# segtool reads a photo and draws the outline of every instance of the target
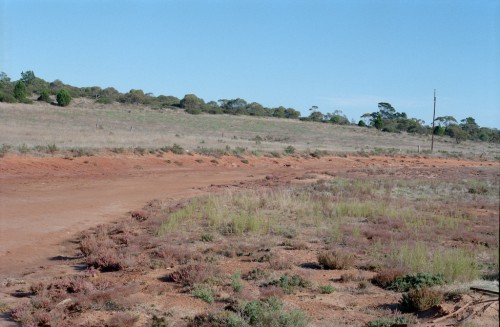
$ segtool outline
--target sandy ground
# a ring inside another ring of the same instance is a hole
[[[385,157],[325,157],[318,159],[278,158],[249,158],[249,164],[245,164],[235,157],[212,158],[208,157],[165,155],[164,157],[150,156],[118,156],[84,157],[68,159],[57,157],[42,158],[19,156],[8,156],[0,160],[0,277],[21,273],[23,269],[51,264],[50,258],[65,254],[66,241],[79,232],[101,223],[115,220],[128,211],[140,208],[148,201],[156,198],[177,200],[202,194],[213,189],[208,186],[237,184],[244,181],[259,180],[270,174],[290,179],[311,170],[345,171],[352,168],[371,167],[430,167],[450,169],[467,166],[490,166],[499,167],[498,163],[423,158]]]
[[[0,160],[0,280],[8,278],[19,278],[34,271],[40,266],[56,268],[60,261],[50,259],[74,255],[75,244],[71,242],[78,233],[101,223],[117,220],[129,211],[138,209],[153,198],[170,199],[174,201],[208,193],[228,185],[247,185],[251,187],[253,181],[263,180],[267,176],[275,176],[284,181],[291,181],[307,172],[316,171],[327,171],[332,174],[356,170],[394,167],[406,169],[418,174],[418,169],[425,167],[425,173],[432,177],[432,172],[439,173],[472,167],[486,167],[500,170],[500,163],[446,159],[395,157],[327,157],[307,159],[289,157],[283,158],[247,158],[248,163],[244,163],[240,158],[225,156],[221,158],[166,154],[162,156],[108,156],[71,158],[53,157],[36,157],[9,155]]]

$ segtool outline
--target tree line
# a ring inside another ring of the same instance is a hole
[[[358,122],[350,121],[341,110],[336,110],[332,113],[322,114],[317,106],[311,106],[309,116],[301,117],[300,111],[282,106],[270,108],[255,102],[248,102],[242,98],[230,99],[221,99],[207,102],[194,94],[187,94],[181,99],[171,95],[167,96],[163,95],[156,96],[139,89],[133,89],[126,93],[122,93],[112,87],[102,88],[97,86],[85,87],[77,87],[65,84],[59,80],[48,82],[36,76],[33,71],[21,72],[21,78],[14,82],[4,72],[0,73],[0,102],[12,102],[31,103],[34,94],[38,101],[52,102],[54,97],[58,105],[67,106],[73,98],[83,97],[93,99],[96,103],[109,104],[116,102],[127,104],[137,104],[149,106],[153,109],[184,109],[187,113],[195,115],[202,114],[223,114],[294,119],[340,125],[357,125],[361,127],[375,128],[383,132],[398,133],[405,132],[415,134],[433,134],[441,136],[446,135],[455,139],[457,143],[467,140],[473,140],[500,143],[500,130],[493,128],[480,127],[471,116],[459,121],[452,116],[436,117],[434,129],[418,118],[409,118],[405,112],[398,112],[390,103],[382,102],[378,103],[378,111],[364,114]]]

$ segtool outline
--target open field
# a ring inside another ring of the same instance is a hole
[[[221,115],[190,115],[181,111],[177,112],[171,110],[157,111],[138,106],[96,104],[87,99],[76,99],[69,107],[63,108],[44,103],[35,102],[33,105],[0,103],[0,143],[12,146],[12,151],[23,152],[37,146],[54,145],[61,149],[84,148],[157,148],[177,144],[188,150],[194,151],[201,148],[225,150],[239,148],[255,153],[276,151],[281,153],[285,147],[291,145],[299,151],[325,150],[336,153],[368,152],[410,154],[416,153],[420,145],[422,152],[430,150],[430,136],[386,133],[373,129],[280,119]],[[500,158],[500,149],[498,145],[481,142],[463,142],[459,144],[449,137],[435,137],[435,155],[496,159]]]
[[[329,156],[319,158],[291,156],[281,158],[183,155],[163,153],[154,155],[119,155],[67,158],[6,155],[0,160],[2,208],[0,268],[0,305],[4,314],[3,325],[10,326],[9,316],[27,326],[34,323],[56,326],[310,326],[389,326],[391,322],[426,323],[468,305],[461,313],[446,320],[447,324],[458,324],[462,318],[474,326],[496,326],[498,322],[498,302],[490,302],[491,297],[469,291],[469,286],[495,287],[498,283],[498,219],[499,163],[441,158]],[[411,276],[418,276],[418,282],[428,286],[426,302],[440,304],[417,314],[410,304]]]
[[[470,291],[471,285],[498,291],[499,232],[500,148],[495,144],[466,142],[459,144],[448,138],[436,138],[435,153],[429,154],[430,137],[378,132],[373,129],[286,120],[219,115],[193,115],[172,111],[155,111],[136,106],[98,105],[79,98],[67,109],[39,103],[31,105],[0,103],[0,184],[0,326],[390,326],[394,324],[498,326],[498,298]],[[415,153],[419,144],[424,153]],[[290,145],[295,151],[284,151]]]

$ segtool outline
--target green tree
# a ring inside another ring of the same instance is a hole
[[[186,109],[201,109],[204,104],[205,104],[203,99],[199,98],[195,95],[193,94],[186,94],[182,100],[180,100],[180,107]]]
[[[68,106],[70,103],[72,98],[69,92],[64,89],[63,89],[59,91],[56,98],[58,104],[63,107]]]
[[[49,103],[51,101],[49,92],[47,91],[49,90],[43,90],[37,100],[39,101],[43,101]]]
[[[292,108],[287,108],[285,111],[285,117],[291,119],[296,119],[300,118],[301,114],[299,111]]]
[[[23,72],[21,72],[21,81],[26,85],[30,86],[29,85],[33,83],[35,79],[36,78],[34,72],[30,70],[29,71]]]
[[[376,129],[381,130],[384,126],[384,122],[381,114],[377,114],[373,120],[372,119],[372,124]]]
[[[14,96],[17,100],[21,102],[22,101],[26,98],[27,92],[26,86],[24,82],[22,81],[17,81],[14,88]]]
[[[281,106],[277,108],[273,108],[273,117],[280,118],[286,118],[286,114],[285,112],[286,108],[282,106]]]

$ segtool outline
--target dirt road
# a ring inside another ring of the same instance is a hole
[[[327,171],[331,173],[374,167],[404,167],[411,169],[426,167],[436,172],[466,166],[490,166],[499,167],[497,163],[464,161],[445,159],[406,158],[398,157],[394,158],[376,157],[367,158],[349,157],[325,157],[320,159],[278,158],[248,158],[248,164],[235,157],[214,158],[197,156],[179,156],[170,154],[162,156],[106,156],[77,158],[9,156],[0,159],[0,278],[19,275],[38,266],[55,264],[49,259],[58,256],[71,256],[75,245],[68,242],[79,232],[101,223],[117,220],[131,210],[139,209],[147,202],[156,198],[176,200],[206,193],[214,188],[206,188],[215,185],[237,185],[241,182],[260,180],[269,175],[274,175],[283,180],[292,180],[309,171]]]

